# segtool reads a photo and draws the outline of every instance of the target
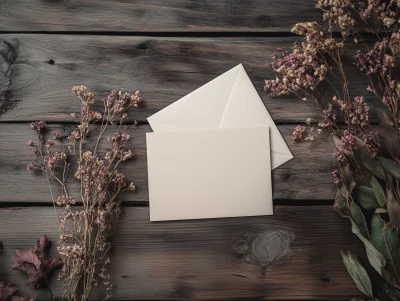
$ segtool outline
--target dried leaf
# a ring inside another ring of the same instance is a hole
[[[371,157],[371,155],[364,143],[361,139],[357,138],[357,148],[353,149],[353,153],[358,162],[361,164],[370,171],[377,177],[380,179],[384,180],[385,178],[385,173],[380,163],[377,159]]]
[[[343,185],[342,184],[340,189],[338,186],[337,190],[334,204],[333,208],[337,211],[343,216],[346,217],[350,217],[350,209],[348,205],[347,200],[343,195],[342,191],[340,190],[345,186]]]
[[[334,145],[337,150],[340,150],[341,140],[337,135],[332,134],[331,137],[331,141],[333,145]]]
[[[378,214],[373,214],[371,221],[371,242],[385,257],[389,271],[395,275],[400,275],[400,238],[396,231],[385,228],[385,223]]]
[[[18,290],[15,284],[6,284],[5,282],[1,281],[0,282],[0,301],[7,301],[11,300],[14,295],[18,292]]]
[[[381,157],[378,157],[379,160],[383,168],[394,177],[399,180],[400,180],[400,164],[399,164],[392,160]]]
[[[360,230],[361,234],[365,237],[369,239],[371,237],[370,236],[367,224],[364,216],[360,208],[357,204],[353,202],[351,205],[351,214],[352,218],[357,225]]]
[[[384,206],[386,202],[385,192],[383,190],[377,179],[373,176],[372,175],[371,183],[372,189],[375,195],[377,200],[382,208]]]
[[[28,282],[32,289],[35,290],[41,288],[48,288],[48,273],[54,269],[62,264],[61,259],[59,258],[53,258],[45,259],[45,250],[48,245],[47,239],[43,235],[33,248],[25,250],[21,250],[15,249],[15,255],[12,259],[12,268],[25,272],[28,276]]]
[[[341,251],[342,258],[348,272],[352,278],[356,285],[359,290],[365,295],[373,299],[372,286],[371,281],[365,269],[358,261],[355,256],[354,256],[348,251]]]
[[[352,195],[351,194],[353,190],[356,185],[352,173],[348,167],[346,166],[340,166],[340,168],[341,178],[347,189],[350,195]],[[346,195],[345,197],[347,197]]]
[[[391,227],[398,229],[400,229],[400,207],[399,200],[397,200],[395,195],[390,184],[387,185],[386,194],[386,205],[388,212],[389,217],[390,219],[390,223]]]
[[[381,139],[386,148],[394,159],[400,159],[400,142],[399,138],[398,133],[394,127],[382,122],[379,126],[378,132]]]
[[[354,200],[358,203],[365,209],[375,209],[381,207],[374,193],[373,189],[365,186],[359,185],[354,188],[353,192],[353,196]]]
[[[394,125],[394,124],[392,120],[385,112],[381,112],[380,116],[381,122],[382,123],[392,126]]]

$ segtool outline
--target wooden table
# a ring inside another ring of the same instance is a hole
[[[68,133],[75,124],[70,113],[79,111],[79,104],[70,91],[73,85],[83,84],[101,98],[112,89],[141,90],[145,100],[145,106],[133,113],[141,125],[131,131],[133,138],[130,143],[137,158],[122,169],[138,187],[136,193],[123,195],[124,212],[114,239],[111,257],[111,272],[115,286],[114,299],[230,299],[237,298],[338,300],[360,295],[342,264],[339,250],[344,248],[361,253],[362,247],[351,233],[349,223],[332,210],[334,187],[330,173],[333,167],[332,149],[326,134],[319,142],[294,144],[291,140],[291,131],[296,124],[303,124],[307,117],[318,119],[318,112],[314,104],[304,104],[291,97],[270,99],[263,90],[263,80],[275,76],[266,66],[276,48],[289,46],[297,38],[290,36],[290,28],[295,22],[321,19],[313,0],[124,0],[0,0],[0,7],[0,220],[0,239],[4,246],[0,259],[0,279],[17,283],[23,288],[25,279],[21,273],[10,268],[10,258],[15,248],[29,248],[42,233],[57,242],[57,225],[45,179],[25,170],[30,157],[26,142],[33,136],[28,122],[41,119],[46,120],[52,128]],[[154,223],[149,222],[145,135],[150,129],[146,118],[239,63],[243,64],[294,155],[294,159],[273,172],[274,216]],[[353,87],[365,87],[363,79],[350,73]],[[60,295],[60,283],[53,280],[53,290]],[[48,293],[39,295],[40,300],[50,299]],[[99,299],[103,296],[101,292],[93,297]]]

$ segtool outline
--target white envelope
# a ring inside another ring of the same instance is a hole
[[[242,128],[251,127],[269,126],[270,130],[271,162],[273,170],[293,158],[291,153],[282,136],[273,121],[252,83],[242,65],[240,64],[165,108],[148,118],[149,123],[154,132],[167,132],[186,131],[204,129]]]
[[[216,129],[155,133],[146,133],[148,168],[150,215],[150,221],[174,220],[264,215],[273,214],[271,175],[269,127],[249,127],[237,129]]]

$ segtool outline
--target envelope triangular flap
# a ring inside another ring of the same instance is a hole
[[[229,97],[238,72],[240,69],[238,65],[237,67],[233,68],[211,81],[155,114],[147,118],[154,132],[155,131],[167,131],[171,129],[171,126],[177,130],[218,128]],[[164,125],[168,125],[167,129]]]
[[[271,153],[273,165],[272,169],[292,159],[293,157],[283,138],[262,101],[259,95],[242,65],[240,63],[236,79],[231,91],[229,100],[226,106],[220,122],[219,128],[251,127],[270,126]]]

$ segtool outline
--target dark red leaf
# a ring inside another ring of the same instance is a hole
[[[45,251],[48,245],[46,237],[42,236],[37,242],[33,248],[25,250],[15,250],[15,255],[12,259],[12,267],[17,270],[25,272],[28,276],[28,282],[32,289],[47,288],[48,286],[48,273],[54,269],[62,264],[61,259],[56,257],[47,259],[45,259]]]
[[[7,284],[2,281],[0,281],[0,301],[6,301],[11,300],[12,297],[16,294],[18,290],[15,284]]]

